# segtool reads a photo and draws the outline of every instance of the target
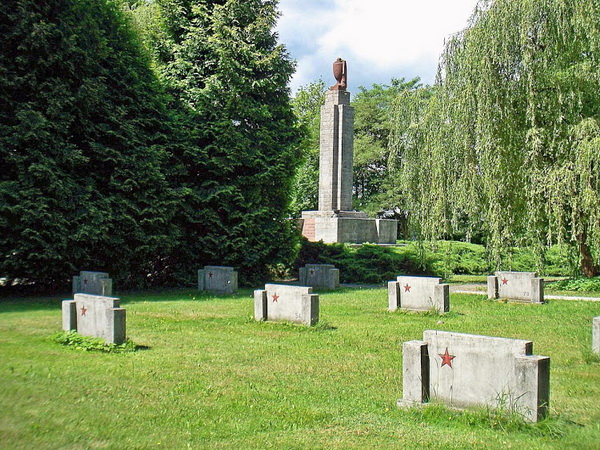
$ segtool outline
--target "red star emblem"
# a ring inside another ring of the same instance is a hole
[[[84,316],[86,315],[87,310],[84,305],[83,307],[82,305],[81,311],[81,315]]]
[[[86,279],[83,280],[84,285],[87,285],[88,284],[88,280]]]
[[[503,285],[507,285],[508,280],[507,280],[504,276],[502,280],[501,280]]]
[[[208,275],[210,279],[211,278],[213,277],[213,273],[211,272],[210,271]]]
[[[278,302],[278,300],[279,296],[276,294],[275,294],[271,297],[273,298],[273,302]]]
[[[411,286],[410,287],[407,283],[404,287],[405,291],[403,292],[410,292]]]
[[[454,355],[450,355],[448,351],[448,350],[447,346],[444,354],[439,354],[440,358],[441,356],[442,362],[441,367],[445,366],[443,365],[448,365],[451,369],[452,367],[452,361],[455,357]]]
[[[310,271],[310,275],[314,275],[315,272],[314,269],[311,269]]]

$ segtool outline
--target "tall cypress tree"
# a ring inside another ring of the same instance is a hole
[[[155,78],[119,8],[107,0],[88,2],[73,0],[5,0],[0,6],[0,162],[0,276],[33,280],[43,283],[65,282],[75,269],[106,269],[122,283],[138,284],[157,272],[174,244],[175,234],[167,225],[174,213],[174,197],[162,167],[167,166],[169,154],[165,150],[169,122]]]
[[[287,85],[294,67],[283,46],[277,44],[277,35],[272,31],[278,15],[276,1],[246,0],[209,1],[195,0],[160,0],[160,4],[167,39],[155,43],[154,54],[163,59],[159,63],[163,79],[168,83],[173,94],[187,109],[193,130],[190,134],[192,145],[178,154],[183,173],[180,179],[187,195],[180,218],[187,240],[186,257],[198,264],[209,263],[235,265],[246,279],[262,277],[268,265],[287,260],[293,248],[294,241],[291,223],[287,220],[292,178],[298,158],[299,130],[290,103]]]

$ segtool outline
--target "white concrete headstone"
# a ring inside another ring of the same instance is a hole
[[[520,300],[535,303],[544,303],[544,279],[536,277],[536,272],[523,272],[497,271],[494,276],[488,276],[487,281],[488,298],[507,299]]]
[[[423,341],[411,341],[403,343],[403,398],[397,403],[403,407],[423,403],[431,400],[440,401],[452,407],[489,406],[496,408],[506,408],[522,415],[526,420],[534,422],[546,416],[549,403],[549,375],[550,357],[532,355],[533,345],[531,341],[431,330],[423,332]]]
[[[258,321],[262,320],[269,321],[288,321],[308,325],[315,325],[319,319],[319,298],[318,294],[312,294],[312,287],[271,284],[266,284],[264,290],[254,290],[255,318]]]
[[[66,300],[62,302],[63,324],[63,331],[74,330],[84,336],[91,336],[105,339],[107,343],[111,343],[120,344],[124,342],[126,337],[126,313],[125,309],[119,307],[120,300],[117,298],[85,294],[75,294],[74,300]]]
[[[329,264],[306,264],[304,268],[300,268],[299,272],[300,284],[304,286],[309,286],[318,289],[326,289],[333,290],[339,288],[339,270],[334,267],[336,266]]]
[[[204,266],[203,269],[198,270],[198,289],[201,291],[230,294],[236,293],[238,289],[238,274],[233,267],[221,266]]]
[[[104,296],[112,296],[112,279],[110,278],[108,273],[103,272],[85,271],[81,271],[79,276],[73,276],[73,294],[83,293]]]
[[[393,311],[400,309],[416,311],[429,311],[433,310],[441,313],[449,311],[449,284],[441,284],[441,278],[429,277],[420,277],[398,276],[396,281],[392,281],[388,282],[388,310]]]
[[[598,316],[593,318],[592,329],[592,348],[593,352],[599,354],[600,356],[600,316]]]

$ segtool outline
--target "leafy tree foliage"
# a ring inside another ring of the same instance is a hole
[[[412,92],[421,87],[419,77],[408,81],[404,79],[392,79],[390,85],[373,84],[370,90],[359,86],[359,91],[353,100],[352,105],[355,109],[354,171],[353,175],[354,181],[355,209],[376,213],[388,208],[389,204],[381,199],[385,198],[384,189],[389,174],[388,167],[390,151],[390,132],[394,126],[393,115],[393,106],[399,96]]]
[[[292,101],[293,108],[305,133],[301,143],[302,162],[299,166],[294,178],[292,198],[291,213],[293,217],[300,217],[302,211],[318,210],[318,202],[319,165],[320,147],[320,109],[324,102],[326,88],[324,80],[320,79],[300,88]]]
[[[168,165],[168,154],[164,149],[168,124],[160,90],[134,35],[117,7],[108,0],[85,2],[74,0],[4,0],[0,5],[0,165],[0,275],[11,280],[16,278],[45,284],[66,281],[73,271],[81,269],[103,269],[122,280],[122,284],[137,283],[156,273],[174,244],[174,233],[168,225],[174,210],[174,194],[167,182],[163,167]]]
[[[588,276],[598,273],[600,230],[600,182],[597,175],[600,162],[600,4],[583,0],[538,0],[534,1],[482,0],[478,4],[469,27],[448,42],[443,55],[435,97],[429,99],[425,112],[412,127],[399,129],[395,136],[395,155],[403,192],[411,193],[408,206],[424,237],[445,237],[463,223],[468,224],[470,230],[483,230],[496,263],[500,264],[509,247],[519,244],[528,244],[537,249],[539,268],[543,267],[543,248],[553,242],[570,241],[579,251],[582,272]]]

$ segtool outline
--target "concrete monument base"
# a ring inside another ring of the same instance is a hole
[[[316,242],[321,240],[325,243],[358,243],[395,244],[397,237],[397,220],[369,218],[365,213],[353,211],[303,211],[300,221],[300,227],[302,234],[310,241]]]

